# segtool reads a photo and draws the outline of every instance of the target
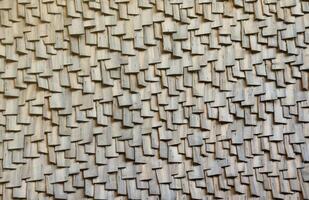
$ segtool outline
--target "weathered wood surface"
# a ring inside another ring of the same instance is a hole
[[[5,200],[14,199],[171,199],[309,199],[309,1],[302,0],[95,0],[0,0],[0,198]]]

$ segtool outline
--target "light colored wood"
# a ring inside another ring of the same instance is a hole
[[[308,199],[309,175],[308,165],[309,159],[309,102],[308,46],[309,42],[309,4],[302,0],[266,0],[262,1],[246,0],[223,1],[205,0],[54,0],[34,1],[30,0],[1,0],[0,6],[0,199],[217,199]]]

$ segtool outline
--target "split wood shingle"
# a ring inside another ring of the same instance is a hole
[[[196,0],[0,0],[0,199],[213,199],[309,199],[309,41],[309,3],[304,0],[236,0],[232,1]]]

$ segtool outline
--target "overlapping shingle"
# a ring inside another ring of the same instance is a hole
[[[309,60],[309,3],[304,0],[245,0],[223,1],[205,0],[1,0],[0,8],[0,199],[7,199],[248,199],[309,199],[309,76],[308,72]]]

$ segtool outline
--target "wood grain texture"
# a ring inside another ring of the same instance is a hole
[[[0,199],[70,199],[238,199],[309,199],[309,1],[303,0],[89,0],[0,0]]]

